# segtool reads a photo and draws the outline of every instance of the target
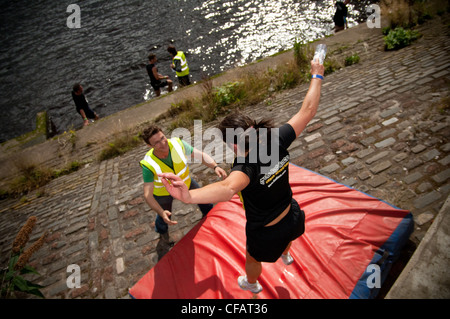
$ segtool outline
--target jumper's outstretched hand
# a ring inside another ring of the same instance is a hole
[[[188,187],[186,185],[179,176],[172,173],[162,173],[158,174],[164,186],[171,196],[185,203],[189,203],[191,198]]]
[[[320,64],[318,60],[318,59],[311,61],[311,68],[310,73],[313,74],[324,75],[324,68],[323,64]]]

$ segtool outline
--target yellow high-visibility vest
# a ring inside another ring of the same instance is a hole
[[[185,149],[183,144],[179,138],[168,139],[168,142],[173,163],[173,170],[153,154],[154,149],[149,150],[142,161],[140,161],[140,165],[146,167],[151,170],[154,176],[154,182],[153,194],[156,196],[166,196],[170,195],[162,183],[161,178],[156,174],[167,173],[173,173],[179,176],[184,182],[189,189],[191,182],[189,174],[189,168],[185,154]]]
[[[184,52],[180,51],[178,51],[176,56],[172,59],[174,60],[176,59],[181,61],[181,72],[176,71],[177,78],[178,77],[180,77],[185,76],[189,74],[189,69]]]

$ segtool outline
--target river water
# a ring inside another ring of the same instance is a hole
[[[59,134],[71,128],[79,128],[82,124],[81,117],[76,113],[71,94],[73,83],[81,82],[90,105],[101,117],[109,115],[155,97],[145,68],[148,54],[152,52],[157,55],[159,72],[170,77],[177,83],[174,72],[170,69],[171,59],[165,48],[171,43],[186,53],[193,81],[200,81],[203,76],[215,74],[291,48],[296,38],[303,42],[316,39],[332,33],[333,26],[334,1],[292,0],[277,1],[267,0],[150,0],[74,0],[6,1],[0,0],[0,108],[2,115],[0,142],[4,141],[35,129],[35,115],[46,109]],[[353,26],[365,19],[367,5],[378,1],[356,1],[349,5],[349,25]],[[80,28],[69,28],[66,23],[73,10],[66,11],[70,4],[77,4],[80,9]]]

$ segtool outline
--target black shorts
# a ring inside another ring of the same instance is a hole
[[[160,81],[157,83],[151,83],[151,84],[155,91],[161,90],[159,89],[168,85],[168,83],[165,79],[164,81]]]
[[[292,199],[290,211],[276,224],[268,227],[261,227],[257,229],[251,230],[246,229],[247,241],[247,251],[255,260],[262,262],[276,262],[286,248],[289,243],[302,235],[305,230],[305,215],[294,198]]]
[[[80,110],[82,109],[84,112],[86,117],[90,119],[94,119],[96,118],[96,114],[95,113],[89,106],[86,106],[84,107],[80,109],[78,109],[77,107],[77,111],[81,116],[81,114]]]

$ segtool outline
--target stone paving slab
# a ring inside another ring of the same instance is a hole
[[[438,107],[444,98],[448,98],[449,85],[450,45],[447,24],[438,18],[420,27],[424,36],[411,46],[395,52],[384,52],[381,34],[361,39],[346,51],[342,50],[342,58],[357,51],[362,61],[325,77],[319,110],[315,118],[290,148],[291,159],[293,163],[317,172],[413,213],[417,225],[410,241],[419,244],[450,193],[449,172],[450,131],[448,110],[440,111]],[[154,231],[155,213],[148,207],[143,197],[143,181],[138,163],[148,148],[142,145],[122,156],[99,163],[93,162],[76,172],[59,178],[19,200],[5,200],[0,203],[0,265],[6,265],[12,241],[20,228],[29,216],[35,215],[38,219],[31,241],[35,240],[45,231],[49,231],[46,244],[33,256],[32,263],[41,274],[30,278],[45,286],[43,293],[48,298],[128,298],[128,290],[172,247]],[[299,108],[309,85],[302,85],[297,88],[274,95],[270,100],[244,110],[253,118],[270,117],[279,125],[287,121]],[[177,242],[201,219],[201,214],[196,205],[185,205],[175,200],[173,212],[178,225],[170,227],[171,237]],[[203,185],[218,179],[212,171],[199,164],[191,164],[191,170],[195,178]],[[67,266],[77,264],[81,271],[81,288],[71,289],[67,287]],[[338,36],[322,40],[337,42]],[[348,36],[360,29],[343,32]],[[209,122],[204,129],[215,124]]]

